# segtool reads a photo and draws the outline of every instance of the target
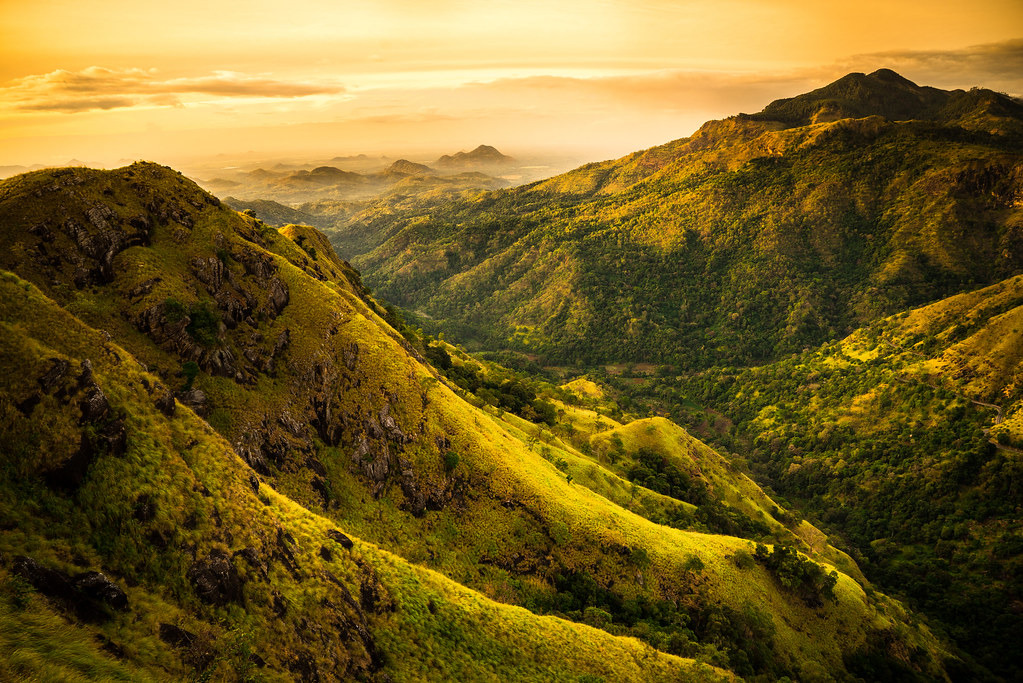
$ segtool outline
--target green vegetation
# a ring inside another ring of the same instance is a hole
[[[837,582],[837,574],[833,571],[828,573],[818,565],[799,555],[798,551],[778,544],[769,550],[764,544],[757,544],[753,558],[774,573],[785,588],[794,592],[810,607],[822,607],[824,598],[835,600],[834,587]]]
[[[759,113],[706,123],[694,136],[519,188],[441,201],[383,201],[350,215],[331,235],[382,297],[417,313],[417,325],[487,353],[527,353],[533,375],[552,365],[569,378],[584,370],[611,392],[581,400],[546,394],[557,410],[550,430],[567,450],[538,441],[541,454],[568,477],[662,525],[782,543],[749,558],[776,573],[777,584],[810,603],[828,605],[828,572],[817,573],[784,543],[792,536],[813,547],[823,526],[882,589],[901,595],[977,661],[951,667],[961,677],[1014,676],[1023,663],[1003,646],[1023,638],[1018,605],[1023,596],[1015,530],[1021,520],[1019,444],[1023,444],[1023,295],[1017,274],[1023,271],[1023,211],[1020,207],[1023,105],[984,89],[951,92],[917,86],[888,70],[849,75],[811,93],[773,103]],[[714,443],[735,470],[700,471],[681,455],[700,451],[656,426],[648,444],[624,416],[664,415]],[[849,671],[869,681],[912,677],[913,654],[895,663],[876,659],[894,636],[881,628],[843,662]],[[449,381],[483,403],[514,412],[475,366],[426,354]],[[656,363],[649,373],[602,373],[599,365]],[[741,468],[766,487],[771,497],[740,484]],[[854,574],[856,564],[833,547],[827,557]],[[587,474],[586,461],[596,463],[619,480]],[[627,481],[650,495],[626,495]]]
[[[728,676],[692,657],[756,678],[845,676],[847,659],[862,651],[901,661],[901,652],[919,653],[906,667],[939,678],[948,658],[943,646],[896,602],[867,588],[855,565],[808,524],[789,529],[773,515],[781,508],[718,454],[665,419],[635,420],[607,401],[544,385],[445,345],[451,376],[422,362],[439,340],[384,320],[392,314],[372,300],[352,269],[329,250],[321,233],[297,225],[274,231],[254,217],[232,212],[169,169],[137,163],[118,171],[54,170],[20,176],[0,184],[0,220],[9,248],[0,255],[0,265],[13,271],[0,277],[0,413],[0,567],[47,591],[41,610],[67,623],[94,659],[159,677],[233,679],[249,668],[269,680],[295,678],[573,680],[678,680]],[[751,541],[700,528],[698,511],[715,503],[765,524],[772,542],[788,540],[815,562],[839,569],[834,601],[812,608],[760,566],[744,567],[731,559]],[[644,446],[707,488],[708,504],[694,507],[626,479]],[[108,597],[98,606],[78,588],[61,597],[43,570],[58,572],[58,585],[102,586]],[[695,515],[689,529],[656,523],[683,509]],[[187,360],[199,366],[190,395],[179,392]],[[118,248],[94,251],[91,236],[100,232]],[[474,394],[456,384],[456,370],[479,385]],[[877,629],[893,632],[880,650],[870,644]],[[216,344],[203,342],[216,320]],[[317,247],[315,260],[297,241]],[[429,353],[443,369],[444,354]]]
[[[1019,409],[1020,352],[1016,340],[1022,317],[1021,277],[878,322],[841,341],[759,368],[720,368],[672,378],[650,377],[641,387],[610,381],[641,405],[670,411],[674,419],[699,431],[723,448],[740,454],[753,475],[848,545],[869,578],[932,617],[964,649],[1000,676],[1021,666],[1015,655],[997,645],[1021,637],[1023,625],[1013,607],[1023,593],[1019,543],[1011,530],[1018,526],[1022,475],[1017,454],[987,432],[997,414],[1011,416],[995,430],[1012,438]],[[714,416],[728,415],[727,424]]]
[[[321,232],[303,225],[273,229],[250,210],[238,215],[171,170],[145,163],[107,172],[68,168],[27,174],[0,183],[0,220],[7,248],[0,261],[0,541],[0,678],[156,679],[568,680],[789,679],[937,679],[1011,675],[1023,665],[1003,644],[1019,641],[1021,468],[1014,444],[1023,443],[1023,321],[1020,271],[1020,107],[995,93],[924,90],[884,70],[771,105],[762,113],[708,124],[693,137],[504,193],[476,193],[469,178],[442,187],[408,164],[394,194],[368,207],[331,208],[352,219],[332,232],[368,270],[367,282],[415,316],[379,304]],[[970,655],[954,656],[920,619],[877,589],[899,594]],[[364,181],[325,166],[303,180],[339,185]],[[997,285],[894,317],[882,317],[932,299],[997,281]],[[539,367],[556,361],[562,374],[589,373],[559,388]],[[442,331],[491,354],[475,357],[443,341]],[[593,364],[624,363],[602,374]]]

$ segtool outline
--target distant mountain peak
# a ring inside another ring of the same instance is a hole
[[[893,70],[886,68],[881,68],[869,74],[868,77],[883,81],[901,84],[915,88],[920,88],[917,84],[902,76]]]
[[[482,144],[470,152],[461,151],[453,155],[444,155],[437,160],[436,165],[443,167],[453,167],[470,168],[484,166],[506,165],[515,162],[513,158],[503,154],[493,146]]]
[[[931,87],[920,86],[890,69],[884,68],[868,74],[857,72],[850,73],[825,86],[797,96],[774,101],[753,117],[759,120],[773,120],[796,126],[841,118],[860,118],[877,115],[893,120],[936,119],[950,97],[950,92]]]

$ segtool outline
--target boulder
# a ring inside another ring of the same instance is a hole
[[[327,533],[328,538],[338,543],[347,550],[350,550],[354,545],[351,539],[339,531],[331,529]]]
[[[159,638],[173,647],[182,648],[190,647],[196,638],[195,634],[172,624],[162,623],[159,626]]]
[[[32,558],[24,556],[17,556],[12,566],[14,573],[25,579],[38,591],[75,612],[79,618],[88,621],[100,621],[108,617],[108,609],[124,612],[129,609],[129,601],[124,591],[101,572],[89,571],[73,576],[63,571],[45,567]]]
[[[223,606],[230,602],[240,603],[242,599],[242,581],[234,565],[228,555],[223,551],[215,549],[204,559],[195,561],[189,569],[187,575],[192,584],[197,596],[205,602],[219,606]]]
[[[90,571],[79,575],[73,579],[73,583],[81,599],[79,603],[84,606],[91,602],[105,605],[118,611],[125,612],[130,608],[127,596],[123,590],[102,573],[97,571]]]
[[[201,389],[193,389],[186,391],[177,392],[176,396],[177,400],[194,411],[198,416],[204,416],[208,414],[209,409],[207,395]]]

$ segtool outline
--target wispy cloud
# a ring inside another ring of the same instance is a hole
[[[90,67],[80,71],[57,70],[49,73],[18,78],[0,89],[0,103],[17,110],[27,111],[68,113],[136,107],[182,106],[185,102],[204,96],[223,98],[274,98],[289,99],[320,95],[336,95],[344,93],[344,88],[334,84],[282,80],[264,76],[225,71],[215,71],[208,75],[197,77],[164,78],[155,70],[130,69],[120,70]]]

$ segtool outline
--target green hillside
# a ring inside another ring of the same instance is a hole
[[[921,622],[864,581],[852,562],[809,525],[801,525],[712,451],[669,422],[619,423],[612,435],[585,425],[587,408],[562,402],[544,438],[541,414],[490,407],[492,401],[522,393],[503,381],[494,388],[458,353],[444,375],[424,361],[427,348],[395,330],[352,270],[312,227],[278,229],[227,208],[172,170],[143,162],[113,171],[65,169],[21,175],[0,184],[0,227],[4,236],[0,408],[4,415],[0,557],[3,574],[2,659],[13,677],[137,678],[209,678],[435,680],[697,680],[733,674],[763,680],[871,677],[876,673],[941,679],[955,660]],[[642,481],[627,465],[634,462],[654,467]],[[481,384],[470,391],[457,383],[475,375]]]
[[[1000,676],[1012,681],[1023,666],[1018,653],[1004,646],[1023,638],[1023,623],[1017,607],[1023,596],[1023,539],[1020,535],[1023,473],[1021,462],[1023,405],[1020,333],[1023,329],[1023,275],[878,321],[843,340],[758,368],[717,368],[681,377],[649,378],[625,390],[643,406],[668,412],[672,418],[742,456],[755,477],[823,525],[845,537],[868,577],[935,619],[963,648]]]
[[[4,456],[2,484],[3,609],[0,613],[0,673],[8,680],[408,680],[467,679],[579,680],[659,679],[719,680],[721,673],[603,632],[498,603],[337,529],[337,523],[300,506],[259,481],[223,438],[183,405],[167,408],[151,393],[162,378],[145,372],[131,355],[47,300],[34,286],[7,272],[0,283],[4,305],[0,333]]]
[[[363,272],[367,283],[391,303],[428,315],[431,327],[487,349],[506,347],[533,353],[553,364],[635,361],[669,363],[688,368],[764,362],[846,334],[865,322],[1018,273],[1023,265],[1023,216],[1018,202],[1023,174],[1023,107],[1003,95],[983,90],[949,92],[919,87],[884,70],[870,75],[852,74],[814,93],[770,104],[762,113],[709,122],[690,137],[520,188],[472,196],[456,202],[379,203],[330,233],[336,248]]]

